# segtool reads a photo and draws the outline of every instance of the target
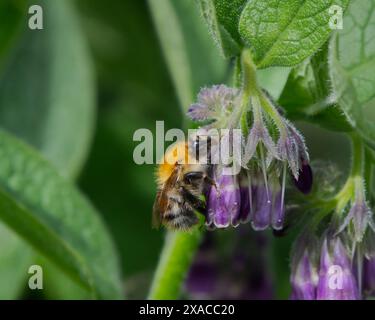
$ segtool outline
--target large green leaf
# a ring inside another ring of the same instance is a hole
[[[294,69],[290,74],[279,102],[287,113],[288,118],[295,120],[304,120],[335,131],[351,131],[352,129],[345,116],[338,106],[334,96],[332,94],[332,85],[330,79],[328,60],[328,45],[326,44],[316,54]]]
[[[30,30],[27,27],[27,1],[23,0],[10,1],[6,0],[0,3],[0,22],[2,27],[0,31],[0,59],[8,46],[15,43],[16,47],[10,60],[6,63],[4,72],[0,77],[0,125],[32,144],[45,154],[64,175],[73,178],[77,175],[85,159],[91,137],[95,110],[93,76],[85,41],[69,1],[52,2],[38,1],[44,9],[44,31]],[[26,288],[26,279],[28,267],[32,263],[30,249],[15,235],[4,226],[2,233],[11,239],[7,242],[1,242],[1,247],[6,244],[7,248],[1,249],[1,253],[8,252],[0,255],[1,283],[12,277],[14,286],[5,286],[0,296],[7,299],[16,298],[22,288]],[[24,257],[16,269],[10,265],[20,257]],[[16,43],[16,32],[24,30],[20,40]],[[56,279],[56,274],[51,280]]]
[[[374,44],[375,32],[375,0],[352,0],[344,20],[344,30],[340,32],[333,39],[331,44],[330,59],[330,64],[331,78],[334,94],[341,108],[354,128],[359,131],[371,146],[375,147],[375,130],[373,114],[368,110],[372,110],[375,106],[375,48]]]
[[[270,66],[293,66],[298,64],[318,50],[326,41],[331,33],[330,20],[332,17],[329,10],[332,5],[338,5],[345,9],[349,0],[317,0],[311,1],[307,0],[253,0],[248,1],[242,13],[239,24],[239,31],[245,43],[253,49],[254,59],[259,68],[264,68]]]
[[[19,32],[21,23],[25,19],[26,7],[26,0],[2,0],[0,3],[0,67],[3,63],[3,59],[7,54],[15,40],[16,36]]]
[[[28,268],[31,263],[31,250],[25,246],[21,240],[10,230],[2,224],[0,224],[0,299],[16,299],[20,295],[23,288],[25,288],[27,272]],[[4,63],[11,52],[21,30],[21,24],[26,18],[26,0],[3,0],[0,4],[0,69],[2,70]]]
[[[21,142],[1,130],[0,135],[0,156],[2,160],[0,164],[0,217],[3,221],[37,250],[57,265],[73,279],[89,290],[92,297],[109,298],[121,298],[121,283],[116,253],[111,240],[98,214],[86,199],[73,187],[62,178],[50,165],[33,150]]]
[[[247,1],[248,0],[197,0],[201,13],[205,20],[211,35],[224,57],[238,56],[243,45],[238,30],[238,23],[243,8]]]
[[[0,224],[0,275],[0,300],[7,299],[17,299],[21,294],[27,285],[28,270],[32,262],[32,250],[22,242],[16,234],[15,234],[4,225]]]
[[[0,125],[37,148],[50,160],[54,163],[62,174],[69,177],[73,177],[77,175],[86,156],[91,138],[95,114],[95,97],[94,84],[90,58],[87,49],[85,40],[80,29],[74,12],[69,1],[53,1],[41,0],[36,3],[42,4],[44,15],[44,30],[30,30],[26,27],[23,37],[0,79]]]

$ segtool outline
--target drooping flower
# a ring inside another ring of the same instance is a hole
[[[254,177],[252,186],[254,197],[254,207],[251,213],[251,223],[254,230],[264,230],[271,226],[275,230],[280,230],[283,228],[285,216],[284,199],[283,189],[278,179],[274,176],[268,179],[269,185],[266,186],[264,180],[260,174]]]
[[[304,235],[299,238],[296,243],[293,256],[291,278],[292,294],[291,298],[298,300],[356,300],[361,299],[361,290],[358,278],[359,273],[357,267],[361,267],[361,265],[354,265],[354,261],[361,261],[363,255],[360,255],[354,259],[341,238],[336,236],[330,236],[331,232],[326,232],[319,242],[312,234],[308,236]]]
[[[290,279],[292,289],[291,300],[315,300],[316,298],[317,287],[319,279],[318,272],[317,241],[315,238],[304,235],[297,240],[291,265],[291,275]]]
[[[292,291],[291,300],[316,300],[316,289],[318,281],[318,276],[316,268],[311,260],[311,257],[308,251],[309,250],[305,250],[299,260],[294,263],[294,270],[292,270],[291,283]]]
[[[340,238],[336,237],[337,238],[325,238],[321,252],[319,274],[319,279],[317,289],[317,300],[357,300],[361,298],[356,277],[353,272],[353,266],[347,250],[344,246]]]
[[[309,164],[306,160],[301,160],[301,166],[299,170],[298,180],[293,175],[293,181],[295,185],[301,192],[305,194],[309,194],[312,188],[313,180],[313,175],[312,170]]]
[[[220,85],[202,89],[198,97],[198,102],[190,107],[188,114],[194,121],[207,122],[203,127],[207,134],[211,129],[220,129],[225,132],[215,136],[209,159],[217,159],[220,153],[220,163],[209,161],[214,167],[214,172],[220,171],[223,166],[240,165],[243,169],[234,178],[226,177],[219,173],[215,178],[216,188],[212,187],[207,197],[207,206],[208,210],[207,221],[207,226],[223,228],[230,226],[237,226],[239,222],[245,222],[250,221],[255,230],[262,230],[271,227],[275,230],[282,230],[285,218],[284,200],[286,183],[286,173],[289,166],[295,185],[304,193],[310,192],[312,184],[312,172],[308,162],[309,158],[303,137],[293,125],[280,114],[279,109],[264,92],[258,92],[245,99],[241,90]],[[237,187],[238,183],[242,183],[238,194]],[[252,179],[243,179],[246,175]],[[221,159],[224,153],[226,159]],[[248,122],[252,122],[248,127]]]
[[[228,168],[218,168],[214,174],[215,185],[211,187],[208,195],[207,206],[207,225],[210,227],[225,228],[230,225],[237,226],[240,220],[240,211],[241,195],[237,176],[232,174]]]

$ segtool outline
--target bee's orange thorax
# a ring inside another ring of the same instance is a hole
[[[189,164],[189,156],[188,145],[185,141],[181,141],[174,144],[169,147],[166,152],[163,159],[163,163],[158,166],[156,174],[157,176],[157,181],[159,185],[164,184],[172,174],[175,169],[177,164]]]

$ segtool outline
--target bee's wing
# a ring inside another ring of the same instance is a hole
[[[162,223],[163,214],[166,212],[169,205],[169,200],[167,195],[168,191],[174,188],[179,178],[180,180],[181,171],[176,167],[169,178],[161,189],[158,190],[154,204],[153,208],[152,223],[153,228],[159,228]]]
[[[163,208],[161,208],[162,204],[162,197],[163,191],[161,190],[160,189],[157,193],[153,207],[152,220],[152,227],[155,228],[159,228],[161,224],[162,218],[162,212]]]

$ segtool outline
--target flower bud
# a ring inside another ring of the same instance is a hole
[[[293,181],[295,185],[302,193],[307,194],[311,192],[313,181],[313,175],[312,170],[309,164],[306,160],[301,160],[301,167],[299,171],[298,179],[296,179],[293,175]]]
[[[293,262],[292,268],[291,279],[292,293],[291,300],[316,300],[316,290],[318,282],[318,276],[316,266],[313,262],[308,250],[305,249],[302,255]]]
[[[318,285],[317,290],[317,300],[355,300],[360,299],[360,294],[356,278],[353,273],[352,262],[347,251],[339,237],[326,239],[324,241],[321,253]]]

